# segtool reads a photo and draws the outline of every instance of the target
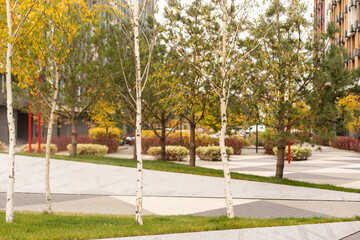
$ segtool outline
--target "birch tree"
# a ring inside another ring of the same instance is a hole
[[[121,55],[119,59],[122,71],[121,72],[129,98],[122,91],[118,91],[119,94],[124,97],[125,101],[132,106],[135,111],[135,137],[136,149],[135,149],[137,165],[137,179],[136,202],[135,217],[136,221],[139,225],[143,225],[142,215],[143,193],[143,164],[141,150],[142,109],[142,92],[146,84],[148,77],[155,38],[151,33],[155,33],[154,26],[146,26],[147,21],[151,21],[151,17],[153,17],[154,7],[154,1],[150,0],[145,0],[140,8],[138,0],[132,0],[130,1],[124,1],[125,4],[120,5],[120,8],[110,2],[109,9],[112,14],[115,18],[114,20],[122,31],[127,40],[127,47],[132,50],[134,60],[135,78],[135,82],[133,86],[130,86],[130,82],[124,71],[123,59]],[[140,47],[147,49],[147,54],[145,58],[142,58],[140,54],[142,52]],[[126,26],[129,21],[130,23],[131,30],[126,29]],[[130,17],[129,19],[125,18],[127,13]],[[140,36],[143,36],[144,40],[140,41]],[[141,20],[143,24],[139,24]],[[141,63],[142,59],[144,63]],[[110,76],[112,79],[114,76]]]
[[[10,0],[6,0],[7,24],[8,31],[8,35],[9,39],[7,43],[6,64],[6,81],[7,89],[6,87],[7,99],[7,114],[9,133],[9,157],[8,184],[6,202],[6,222],[14,222],[14,208],[13,204],[14,198],[15,158],[15,147],[16,143],[15,132],[15,121],[13,115],[13,100],[11,84],[12,71],[11,70],[11,59],[13,52],[13,44],[10,39],[13,37],[12,24],[12,8]]]
[[[30,92],[40,92],[41,98],[41,109],[36,109],[42,112],[43,119],[48,123],[46,146],[45,163],[45,203],[46,201],[45,212],[52,213],[52,207],[50,185],[50,145],[52,136],[54,120],[60,112],[62,108],[67,108],[60,105],[58,101],[59,89],[60,80],[65,78],[64,70],[72,54],[78,45],[73,44],[78,41],[83,41],[84,34],[87,34],[88,25],[96,21],[91,17],[95,14],[88,7],[85,1],[79,0],[75,1],[59,0],[50,1],[46,6],[46,10],[43,15],[42,20],[34,30],[29,34],[29,38],[23,43],[31,48],[31,54],[32,58],[28,59],[30,63],[37,62],[43,69],[41,73],[43,79],[40,83],[35,80],[39,74],[38,72],[34,74],[32,68],[27,69],[28,76],[33,76],[34,81],[29,83],[30,88],[39,90]],[[39,101],[36,94],[35,102],[31,105],[37,106],[36,101]],[[26,49],[22,49],[22,53],[26,55]],[[62,88],[63,96],[67,96]]]
[[[233,93],[232,87],[235,83],[242,83],[243,89],[236,89],[240,92],[245,91],[247,86],[244,78],[241,74],[244,70],[242,67],[244,61],[249,61],[249,54],[252,50],[248,51],[241,36],[247,31],[249,15],[255,5],[253,1],[246,1],[241,4],[237,4],[232,0],[229,5],[228,0],[217,0],[206,3],[202,1],[193,1],[198,5],[201,10],[201,14],[199,26],[205,30],[199,31],[199,37],[205,44],[205,50],[196,61],[191,62],[186,53],[194,49],[194,53],[199,46],[195,44],[183,51],[176,46],[174,46],[177,50],[178,54],[191,63],[192,67],[200,73],[202,79],[209,83],[213,92],[217,95],[219,100],[221,125],[219,142],[224,175],[224,190],[226,201],[227,216],[233,219],[234,215],[230,184],[231,179],[228,164],[228,157],[225,150],[225,136],[227,124],[227,109],[229,98]],[[179,19],[183,13],[179,7],[181,5],[176,1],[169,1],[169,5],[173,8],[172,15]],[[180,32],[187,31],[184,25]]]
[[[7,110],[7,112],[9,135],[9,157],[8,180],[6,203],[6,222],[10,223],[14,221],[14,194],[15,172],[15,156],[16,134],[15,123],[13,109],[13,101],[12,78],[15,72],[20,79],[23,76],[19,70],[22,67],[16,64],[14,68],[12,63],[16,63],[19,59],[17,52],[22,45],[23,40],[28,37],[28,33],[32,31],[33,27],[37,24],[36,19],[38,19],[42,12],[41,8],[41,4],[38,4],[38,1],[24,1],[20,3],[17,1],[13,2],[10,0],[6,0],[6,6],[1,5],[2,10],[6,10],[6,32],[0,31],[3,39],[6,39],[6,46],[3,42],[2,44],[6,49],[6,65],[5,69],[6,75]],[[14,26],[15,31],[12,30]]]

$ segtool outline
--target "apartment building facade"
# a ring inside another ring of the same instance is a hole
[[[325,32],[330,21],[331,22],[335,22],[337,26],[341,29],[340,33],[336,33],[335,39],[333,43],[343,47],[347,50],[348,54],[344,64],[350,69],[355,69],[359,67],[360,49],[360,40],[359,36],[360,32],[360,0],[314,0],[314,14],[316,21],[315,27],[318,32]]]
[[[5,87],[6,79],[5,74],[0,74],[0,141],[8,145],[9,139],[9,134],[7,120],[6,88]],[[15,106],[14,111],[15,127],[16,133],[17,145],[25,144],[28,140],[29,132],[29,113],[25,110],[24,111],[17,109],[17,106]],[[54,122],[53,133],[53,137],[64,136],[71,136],[71,124],[67,123],[65,119]],[[77,122],[77,130],[79,136],[84,135],[88,135],[89,126],[83,118],[79,118]],[[38,127],[36,118],[31,117],[31,132],[32,138],[37,138],[38,134]],[[47,131],[47,126],[41,125],[40,131],[40,135],[43,139],[46,135]],[[23,110],[26,109],[27,104],[26,102],[16,101],[21,105]],[[37,116],[37,112],[33,114]]]

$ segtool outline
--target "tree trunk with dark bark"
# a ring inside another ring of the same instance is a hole
[[[190,156],[189,165],[191,166],[195,166],[196,156],[196,151],[195,134],[196,125],[195,120],[195,114],[193,114],[191,118],[191,121],[189,121],[190,129],[190,137],[189,152]]]
[[[162,120],[161,123],[161,136],[160,140],[161,148],[161,159],[162,161],[166,161],[166,121]]]
[[[278,149],[277,158],[276,173],[275,177],[279,179],[283,178],[284,165],[285,153],[286,144],[286,140],[281,140],[278,145],[277,147]]]
[[[71,141],[72,139],[71,146],[72,146],[71,149],[71,156],[77,156],[77,132],[76,123],[76,119],[73,118],[71,121],[71,138],[72,136]]]

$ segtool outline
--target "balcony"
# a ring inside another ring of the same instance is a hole
[[[350,51],[348,54],[349,58],[349,61],[353,61],[354,60],[353,55]]]
[[[355,3],[354,0],[350,0],[349,3],[350,7],[349,5],[350,8],[349,9],[350,11],[351,7],[355,7]]]
[[[356,30],[353,24],[350,25],[350,30],[351,34],[355,34]]]

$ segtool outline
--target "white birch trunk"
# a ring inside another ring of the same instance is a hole
[[[222,6],[223,12],[223,27],[222,31],[223,31],[222,47],[222,51],[221,55],[222,59],[221,66],[221,87],[220,100],[221,122],[221,128],[219,142],[224,175],[224,191],[225,195],[226,205],[227,214],[228,218],[235,218],[234,211],[232,197],[230,185],[231,179],[230,173],[228,165],[228,159],[226,151],[225,142],[225,138],[227,123],[227,113],[226,115],[227,105],[226,79],[226,75],[225,68],[226,70],[227,42],[227,23],[228,19],[227,6],[227,0],[223,0]]]
[[[141,127],[142,123],[141,108],[141,76],[140,61],[139,38],[139,22],[138,13],[139,11],[138,0],[133,0],[133,20],[134,42],[134,50],[136,69],[136,130],[135,134],[136,146],[137,168],[137,182],[136,205],[136,221],[139,225],[143,225],[142,215],[141,214],[142,210],[143,196],[143,167],[141,149]]]
[[[10,0],[6,0],[7,22],[9,37],[7,45],[6,66],[6,74],[7,96],[7,114],[9,133],[9,160],[8,179],[8,183],[6,203],[6,222],[10,223],[14,221],[14,184],[15,178],[14,180],[15,174],[15,147],[16,143],[15,128],[15,122],[13,114],[13,99],[11,81],[11,61],[13,45],[10,41],[10,37],[12,36],[12,24],[11,7]]]
[[[45,167],[45,189],[46,207],[45,211],[48,213],[52,213],[52,205],[50,189],[50,152],[51,154],[50,147],[52,135],[53,123],[55,115],[56,104],[58,96],[59,88],[58,90],[60,76],[59,75],[59,70],[57,66],[56,65],[55,83],[55,87],[52,105],[51,108],[51,112],[48,126],[47,139],[46,146]]]

